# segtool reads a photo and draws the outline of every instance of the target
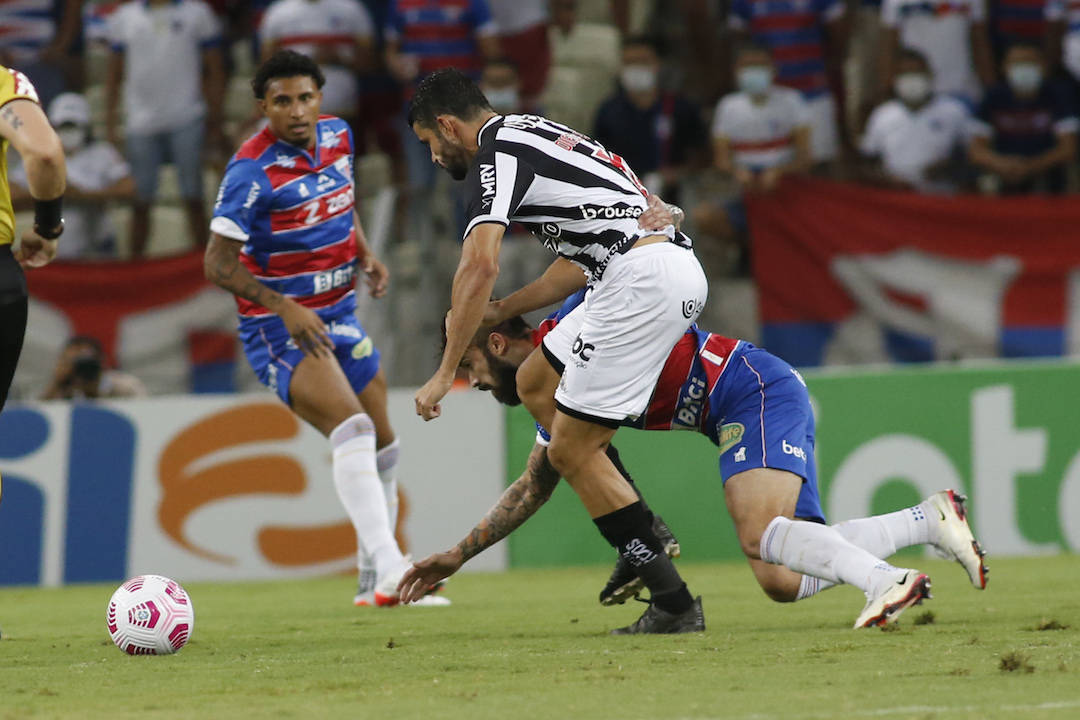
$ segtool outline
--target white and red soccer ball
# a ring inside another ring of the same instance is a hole
[[[185,590],[175,581],[159,575],[141,575],[129,579],[114,592],[108,604],[106,622],[110,636],[117,647],[131,655],[159,655],[176,653],[189,641],[194,625],[194,613],[191,601]]]

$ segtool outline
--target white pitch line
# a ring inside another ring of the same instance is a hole
[[[847,711],[835,713],[825,712],[794,714],[787,712],[776,714],[762,714],[758,713],[742,716],[738,718],[709,716],[685,716],[677,720],[825,720],[836,717],[879,717],[910,714],[952,712],[960,712],[969,713],[992,710],[997,711],[1017,711],[1048,710],[1080,708],[1080,699],[1033,704],[1011,705],[1003,705],[923,706],[908,706]]]

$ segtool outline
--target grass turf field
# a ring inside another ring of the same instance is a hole
[[[1079,718],[1080,709],[1080,556],[1032,559],[993,559],[989,590],[975,591],[958,565],[920,558],[917,565],[933,577],[934,600],[906,611],[895,631],[849,629],[864,602],[859,591],[844,586],[791,606],[772,603],[762,595],[744,564],[679,564],[692,588],[704,595],[708,632],[696,635],[613,638],[605,630],[634,620],[645,605],[601,608],[594,598],[606,578],[606,567],[461,575],[449,584],[453,608],[352,608],[350,578],[247,584],[187,583],[197,615],[192,642],[176,656],[131,658],[113,647],[104,628],[105,607],[113,586],[0,590],[0,718],[46,717],[353,718],[731,718]]]

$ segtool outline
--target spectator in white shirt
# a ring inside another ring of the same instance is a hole
[[[121,85],[122,86],[127,154],[133,169],[137,191],[131,227],[132,251],[136,257],[143,256],[150,233],[150,208],[157,195],[159,168],[168,161],[175,165],[193,244],[206,243],[208,223],[203,200],[202,157],[205,136],[213,146],[227,146],[223,128],[224,68],[219,24],[211,9],[201,0],[147,0],[123,5],[109,19],[106,33],[112,48],[105,85],[106,130],[110,141],[117,143]]]
[[[717,107],[712,130],[715,168],[735,179],[741,193],[774,191],[784,175],[808,171],[811,166],[811,115],[807,103],[798,91],[774,84],[775,73],[770,53],[762,47],[746,45],[738,49],[735,60],[735,78],[739,90],[722,98]],[[737,270],[741,275],[749,270],[748,226],[741,196],[722,203],[706,202],[695,210],[694,219],[699,234],[716,238],[729,254],[737,256]]]
[[[84,96],[73,93],[65,93],[56,97],[48,106],[48,118],[61,140],[66,157],[67,187],[65,194],[65,229],[63,242],[58,244],[57,258],[105,259],[116,258],[116,231],[109,215],[106,203],[112,201],[131,202],[135,196],[135,186],[130,167],[114,146],[104,141],[92,139],[90,128],[90,108]],[[13,202],[18,209],[29,208],[32,204],[25,172],[21,166],[9,171]]]
[[[893,84],[895,97],[878,106],[870,115],[860,146],[861,153],[869,161],[862,174],[867,181],[894,187],[912,189],[927,193],[947,193],[956,191],[963,169],[963,155],[968,139],[971,115],[966,106],[955,98],[934,91],[932,74],[926,58],[913,50],[904,50],[900,55]]]
[[[374,23],[365,6],[358,0],[278,0],[270,5],[262,19],[259,29],[263,61],[279,49],[289,49],[311,57],[318,63],[326,79],[323,91],[322,111],[350,121],[355,120],[358,110],[358,94],[357,75],[370,72],[374,56]]]
[[[880,71],[882,95],[887,95],[892,86],[901,47],[916,50],[926,57],[933,75],[935,92],[951,94],[973,105],[981,99],[983,88],[994,83],[996,76],[989,35],[985,0],[943,0],[936,2],[921,0],[883,0]]]

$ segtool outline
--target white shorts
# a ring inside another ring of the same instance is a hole
[[[555,397],[557,408],[568,415],[614,428],[627,419],[634,419],[645,411],[662,368],[674,345],[699,315],[707,298],[708,283],[694,252],[667,242],[638,247],[612,259],[599,282],[588,292],[583,303],[561,320],[543,340],[543,353],[562,375]]]

